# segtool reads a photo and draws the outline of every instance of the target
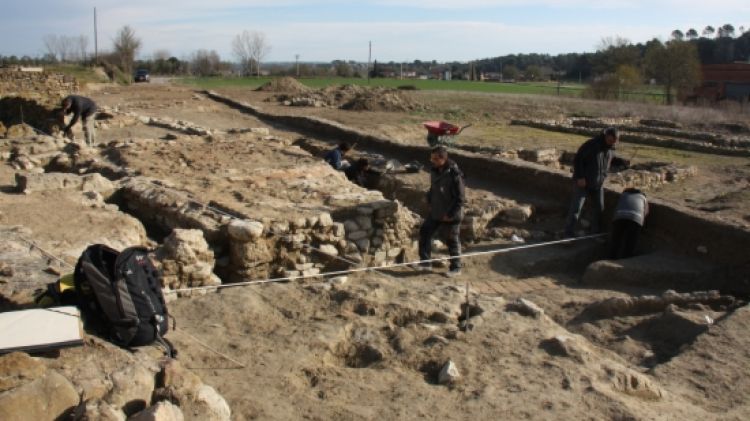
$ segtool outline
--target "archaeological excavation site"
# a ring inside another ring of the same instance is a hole
[[[647,106],[608,111],[592,100],[463,94],[345,86],[315,90],[286,77],[257,90],[234,88],[202,90],[174,82],[135,85],[87,84],[54,73],[0,70],[0,314],[41,308],[38,296],[74,270],[82,252],[95,243],[119,250],[145,246],[157,270],[170,318],[166,338],[178,353],[169,359],[160,345],[121,347],[86,323],[76,346],[0,353],[0,420],[413,420],[567,419],[576,420],[747,420],[750,410],[750,117],[712,115],[697,122],[683,107]],[[587,206],[572,238],[563,233],[573,188],[571,171],[579,145],[609,126],[621,132],[615,153],[630,162],[626,168],[611,167],[605,186],[604,232],[608,232],[615,204],[624,188],[640,188],[651,205],[634,258],[609,260],[609,236],[591,236],[591,209]],[[433,270],[417,271],[419,227],[429,214],[430,152],[423,121],[451,119],[472,123],[447,150],[464,175],[465,201],[459,235],[463,252],[461,276],[447,277],[449,253],[442,233],[433,239]],[[78,124],[72,140],[64,136],[56,112],[62,98],[75,92],[97,103],[96,142],[88,147]],[[343,141],[353,145],[347,160],[367,159],[371,167],[356,184],[322,158]]]

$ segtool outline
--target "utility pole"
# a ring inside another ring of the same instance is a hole
[[[400,63],[400,80],[403,80],[404,79],[403,72],[403,63]]]
[[[373,42],[369,41],[369,51],[368,56],[367,75],[367,82],[369,85],[370,81],[370,71],[371,59],[372,47],[372,43]]]
[[[97,20],[97,16],[96,7],[94,7],[94,33],[95,53],[95,59],[94,61],[95,65],[98,65],[98,41]]]
[[[299,64],[299,54],[297,54],[295,55],[296,71],[296,77],[298,78],[300,77]]]

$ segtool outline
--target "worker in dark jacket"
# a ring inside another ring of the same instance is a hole
[[[601,233],[601,216],[604,209],[604,202],[603,185],[614,157],[614,147],[618,140],[618,133],[616,128],[611,127],[606,129],[599,135],[585,142],[578,150],[575,156],[573,172],[574,188],[573,196],[566,220],[565,237],[573,237],[575,228],[586,200],[588,198],[592,199],[594,208],[593,220],[591,226],[594,233]]]
[[[623,191],[618,201],[613,220],[613,226],[611,239],[612,243],[610,254],[611,259],[629,258],[634,255],[641,229],[649,212],[648,202],[644,193],[637,189],[633,188],[628,188]]]
[[[71,139],[73,139],[72,128],[78,121],[81,117],[85,139],[88,146],[93,146],[95,142],[94,120],[97,107],[93,100],[86,97],[75,95],[71,95],[63,99],[62,104],[62,109],[63,116],[72,113],[73,117],[68,124],[63,130],[64,134]]]
[[[352,149],[351,145],[345,142],[340,144],[335,148],[331,150],[324,156],[324,160],[330,164],[334,169],[339,170],[344,170],[349,166],[347,161],[344,161],[343,158],[346,154],[346,153]]]
[[[360,158],[353,164],[344,170],[344,172],[347,178],[354,183],[364,187],[365,185],[367,171],[369,170],[369,160],[366,158]]]
[[[447,243],[451,257],[449,270],[445,276],[452,277],[461,275],[461,264],[460,260],[461,248],[459,236],[465,198],[463,174],[456,164],[448,158],[447,149],[441,145],[431,150],[431,185],[427,195],[427,199],[430,209],[430,213],[425,219],[420,229],[419,236],[419,256],[421,261],[431,259],[432,243],[432,238],[441,227],[445,227],[448,231]],[[430,270],[432,265],[428,263],[421,263],[420,270]]]

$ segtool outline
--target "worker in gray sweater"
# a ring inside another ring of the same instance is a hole
[[[615,259],[628,258],[634,255],[638,240],[647,215],[649,211],[649,206],[645,194],[635,188],[626,188],[620,196],[614,215],[612,229],[610,258]]]

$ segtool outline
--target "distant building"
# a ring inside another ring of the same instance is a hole
[[[483,81],[494,82],[498,82],[503,81],[503,77],[502,73],[498,72],[482,72],[480,75],[480,80]]]
[[[685,99],[689,101],[707,100],[713,102],[727,99],[739,101],[750,101],[750,63],[734,63],[730,64],[720,64],[706,65],[702,66],[702,82],[700,86],[694,89],[693,94]]]

